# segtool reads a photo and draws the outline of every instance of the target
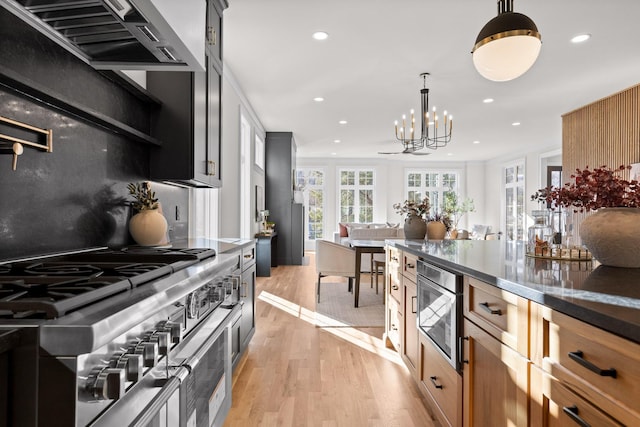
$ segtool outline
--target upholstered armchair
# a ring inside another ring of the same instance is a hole
[[[353,280],[356,274],[355,267],[355,250],[349,247],[336,243],[324,240],[316,240],[316,270],[318,274],[317,289],[316,287],[317,297],[317,302],[320,302],[320,292],[321,278],[329,276],[340,276],[348,278],[348,289],[352,293],[353,285]]]

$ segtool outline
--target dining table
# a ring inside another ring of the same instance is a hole
[[[354,307],[358,308],[359,300],[360,281],[361,271],[361,255],[364,253],[370,253],[372,257],[376,253],[385,253],[385,240],[351,240],[350,245],[355,251],[355,270],[356,272],[354,288]]]

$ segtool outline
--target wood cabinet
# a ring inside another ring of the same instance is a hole
[[[151,71],[147,73],[147,90],[163,104],[154,117],[151,125],[152,135],[163,143],[162,147],[151,149],[150,177],[159,181],[170,181],[196,187],[221,187],[220,149],[221,139],[221,86],[222,66],[220,46],[221,42],[222,9],[216,0],[210,0],[208,4],[208,28],[215,28],[202,36],[208,39],[205,50],[206,72],[181,72],[173,71],[155,72]],[[215,31],[215,44],[208,40]]]
[[[432,404],[431,406],[436,416],[442,425],[453,427],[461,425],[462,419],[462,395],[463,389],[462,378],[448,363],[442,356],[429,339],[420,334],[419,339],[419,384],[420,388]]]
[[[417,311],[416,263],[417,257],[403,251],[402,256],[402,293],[403,297],[402,302],[402,306],[403,320],[401,332],[401,355],[406,365],[414,377],[417,378],[419,349],[418,344]]]
[[[463,406],[463,418],[465,426],[528,426],[529,410],[529,371],[531,363],[528,357],[529,351],[529,313],[527,300],[478,280],[465,276],[463,310],[465,317],[464,321]]]
[[[387,345],[391,345],[396,351],[400,352],[401,348],[400,339],[401,329],[400,325],[404,323],[402,315],[402,304],[403,300],[402,295],[403,291],[401,281],[402,280],[400,263],[401,259],[401,251],[394,247],[387,246],[385,252],[385,329],[385,334],[387,341]]]
[[[640,345],[627,340],[545,307],[538,306],[538,335],[533,337],[535,345],[542,357],[539,367],[541,372],[537,390],[532,389],[532,401],[537,402],[534,416],[547,420],[553,420],[553,425],[574,422],[579,418],[592,425],[640,425]]]

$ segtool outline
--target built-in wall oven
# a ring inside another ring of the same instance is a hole
[[[417,260],[418,325],[419,331],[431,341],[446,360],[457,371],[461,370],[460,356],[461,352],[462,310],[462,276],[432,265],[422,260]]]

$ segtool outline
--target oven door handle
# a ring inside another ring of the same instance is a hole
[[[161,409],[166,405],[169,400],[180,387],[183,380],[190,372],[184,367],[180,367],[167,381],[162,387],[158,394],[140,413],[129,426],[132,427],[143,427],[148,426]]]

